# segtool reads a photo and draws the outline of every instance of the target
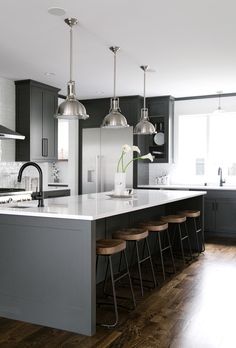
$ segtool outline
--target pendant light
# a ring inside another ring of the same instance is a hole
[[[72,77],[73,59],[72,61],[73,51],[73,42],[72,32],[73,26],[77,24],[78,20],[75,18],[68,18],[64,20],[67,25],[69,25],[70,29],[70,79],[68,83],[67,84],[67,95],[66,100],[61,103],[58,107],[55,117],[59,119],[66,119],[70,120],[77,119],[86,119],[89,117],[86,113],[86,110],[83,104],[78,101],[76,97],[75,90],[75,81],[73,81]]]
[[[116,56],[117,52],[120,48],[115,46],[108,48],[113,52],[114,56],[114,94],[112,99],[111,97],[111,101],[109,113],[103,120],[101,127],[108,128],[122,128],[129,127],[129,126],[125,117],[121,113],[121,111],[119,105],[119,98],[116,97]]]
[[[143,97],[144,102],[143,107],[141,110],[141,115],[139,123],[135,126],[134,130],[134,134],[150,135],[156,133],[156,130],[153,124],[149,121],[148,112],[148,108],[146,108],[146,72],[148,69],[148,65],[144,65],[146,66],[140,66],[144,73],[144,99]]]
[[[213,111],[213,114],[219,114],[224,112],[224,111],[221,107],[221,97],[222,91],[218,91],[216,92],[218,95],[219,100],[218,102],[218,106],[217,110]]]

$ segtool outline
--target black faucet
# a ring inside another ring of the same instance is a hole
[[[223,186],[223,183],[225,183],[225,180],[222,179],[222,169],[220,166],[218,169],[218,175],[220,175],[220,186]]]
[[[21,182],[22,176],[22,174],[25,168],[29,166],[33,166],[34,167],[38,170],[39,174],[39,191],[37,196],[34,197],[38,200],[38,207],[44,207],[44,202],[43,185],[43,175],[42,170],[38,164],[34,162],[28,162],[24,164],[23,164],[19,171],[17,180],[19,181],[17,182]]]

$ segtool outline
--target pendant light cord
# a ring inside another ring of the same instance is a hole
[[[72,39],[73,41],[72,27],[70,27],[70,81],[72,81],[72,76],[73,70],[72,72],[73,62],[73,57],[72,59],[73,53],[73,48],[72,44],[73,46]]]
[[[116,51],[114,51],[114,98],[116,98]]]
[[[144,103],[143,106],[145,110],[146,108],[146,71],[144,68]]]

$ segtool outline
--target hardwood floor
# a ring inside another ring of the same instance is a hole
[[[118,348],[122,347],[129,348],[236,348],[235,334],[236,296],[236,240],[225,241],[219,239],[207,244],[205,255],[200,255],[199,259],[183,269],[176,275],[169,279],[156,290],[146,291],[144,298],[138,297],[138,306],[134,312],[121,311],[120,325],[111,330],[98,327],[96,336],[88,337],[67,332],[16,321],[0,318],[0,348],[26,348],[30,347],[39,348],[51,348],[55,347],[70,348],[76,347],[83,348]],[[139,287],[135,293],[139,296]]]

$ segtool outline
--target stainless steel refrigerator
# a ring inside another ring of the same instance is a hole
[[[82,193],[89,193],[111,191],[114,187],[114,176],[119,158],[121,154],[121,149],[123,144],[133,145],[133,127],[129,127],[122,129],[87,128],[83,129],[82,154]],[[127,187],[133,187],[133,164],[131,163],[126,172],[127,177],[126,182]],[[125,160],[126,164],[132,158],[133,154],[130,153],[125,155]]]

